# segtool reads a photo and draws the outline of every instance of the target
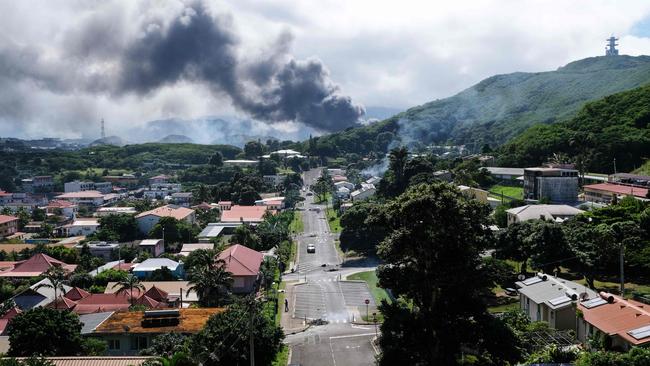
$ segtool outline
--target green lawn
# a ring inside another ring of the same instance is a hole
[[[375,271],[367,271],[353,274],[347,277],[348,280],[361,280],[366,282],[375,300],[376,304],[380,304],[383,299],[389,302],[392,301],[390,297],[386,291],[377,285],[378,279]]]
[[[284,305],[285,293],[283,292],[278,292],[278,306],[276,315],[275,320],[276,325],[280,327],[281,318],[282,314],[284,311]],[[284,290],[286,286],[285,282],[281,282],[279,286],[279,290]]]
[[[510,197],[517,199],[523,199],[523,187],[519,187],[507,186],[497,184],[497,185],[492,186],[489,190],[490,193],[497,198],[501,198],[501,194]]]
[[[294,211],[294,215],[293,220],[290,224],[289,228],[291,232],[295,234],[300,233],[304,231],[304,224],[302,220],[302,216],[300,212],[301,211]]]
[[[516,301],[515,302],[508,304],[501,305],[487,308],[489,309],[487,310],[492,313],[506,312],[506,311],[519,308],[519,303],[520,302]]]
[[[341,225],[340,224],[340,218],[337,213],[334,209],[328,207],[326,211],[328,223],[330,228],[330,231],[336,233],[340,233],[342,229]]]
[[[282,349],[278,353],[275,360],[273,361],[271,365],[274,366],[284,366],[288,365],[289,359],[288,360],[289,354],[289,347],[286,345],[282,345]]]

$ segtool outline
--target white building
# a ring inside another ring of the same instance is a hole
[[[148,234],[155,225],[159,221],[161,217],[173,217],[180,221],[185,221],[191,224],[195,224],[196,217],[195,210],[183,207],[172,205],[167,205],[156,208],[152,210],[143,212],[137,215],[136,218],[140,231],[145,234]]]
[[[112,193],[112,184],[109,182],[89,182],[79,181],[74,181],[64,183],[64,189],[65,193],[88,191],[94,190],[104,194]]]
[[[87,236],[92,234],[96,232],[100,225],[96,218],[76,218],[71,224],[63,225],[64,234],[67,236]]]
[[[120,245],[119,243],[97,242],[86,243],[91,253],[94,256],[103,258],[106,261],[110,261],[112,258],[113,252],[119,250]],[[83,249],[84,244],[78,244],[73,247],[79,251]]]
[[[359,201],[367,199],[375,195],[376,191],[374,184],[364,183],[362,183],[362,188],[354,191],[351,194],[351,199],[354,201]]]
[[[98,191],[92,190],[87,191],[71,192],[62,194],[55,197],[60,200],[65,200],[78,205],[82,206],[86,206],[97,207],[105,204],[107,200],[105,199],[105,195]]]
[[[136,207],[101,207],[96,210],[96,211],[94,215],[97,217],[101,217],[116,214],[120,214],[135,215],[137,212],[135,208]]]
[[[138,245],[141,250],[148,252],[152,256],[157,257],[165,252],[164,243],[163,239],[146,239],[141,241]]]
[[[522,206],[506,210],[507,216],[507,223],[510,225],[516,222],[520,222],[538,219],[549,220],[557,222],[562,222],[577,215],[584,213],[585,211],[576,208],[568,205],[553,205],[549,204],[547,205],[530,205]]]
[[[180,193],[182,189],[181,184],[177,183],[156,183],[151,185],[143,191],[143,196],[148,199],[163,199],[167,197],[171,197],[174,193]]]

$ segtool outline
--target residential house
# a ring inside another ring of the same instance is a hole
[[[185,307],[198,302],[198,294],[192,289],[190,289],[191,285],[188,281],[141,281],[141,284],[145,287],[145,292],[149,292],[154,287],[158,290],[166,293],[167,295],[164,300],[160,299],[173,307],[177,307],[182,301],[183,307]],[[117,292],[118,288],[113,286],[117,283],[115,282],[109,282],[106,287],[104,293],[108,294]],[[155,298],[160,298],[155,296],[151,295]]]
[[[610,204],[614,198],[620,199],[626,196],[631,196],[637,199],[644,200],[648,200],[648,188],[644,188],[636,186],[632,186],[610,183],[596,183],[598,184],[585,185],[583,188],[585,201]]]
[[[141,250],[149,253],[152,257],[157,257],[165,252],[164,241],[161,239],[146,239],[140,241],[138,245]]]
[[[21,309],[16,306],[14,306],[3,314],[0,318],[0,336],[8,336],[7,328],[12,319],[23,312]],[[4,350],[3,353],[5,352]]]
[[[221,212],[225,211],[230,210],[233,204],[232,201],[219,201],[217,204],[219,209]]]
[[[232,289],[233,293],[249,293],[254,292],[257,288],[259,277],[260,266],[263,260],[264,254],[239,244],[235,244],[225,249],[218,255],[218,259],[223,260],[227,269],[232,275],[233,282]]]
[[[436,180],[437,179],[441,180],[445,182],[451,182],[452,180],[452,175],[450,171],[446,170],[445,170],[434,171],[433,176]]]
[[[168,183],[171,178],[172,177],[163,174],[161,175],[159,175],[149,178],[149,185],[165,184]]]
[[[577,338],[583,342],[600,333],[604,334],[610,338],[612,348],[626,351],[635,346],[646,346],[650,344],[650,305],[633,300],[620,297],[609,293],[601,292],[598,297],[579,303],[578,308],[581,315],[578,321]]]
[[[18,217],[11,216],[7,215],[0,215],[0,239],[16,234],[18,231],[18,224],[19,220]]]
[[[21,192],[11,193],[0,191],[0,209],[7,208],[13,212],[16,212],[23,209],[30,213],[36,208],[47,205],[48,201],[46,196]]]
[[[55,291],[51,286],[51,282],[46,278],[34,284],[24,291],[14,296],[12,299],[19,309],[25,311],[34,308],[47,306],[55,300]],[[73,288],[67,285],[63,285],[65,292],[68,291]],[[60,292],[56,295],[63,296]]]
[[[171,196],[172,202],[177,205],[184,207],[189,207],[192,201],[193,196],[191,192],[180,192],[176,193],[173,193]]]
[[[343,186],[336,188],[336,195],[339,199],[343,200],[348,199],[350,198],[351,190],[348,188]]]
[[[135,264],[132,268],[132,273],[136,276],[141,279],[149,278],[153,271],[164,268],[168,268],[176,278],[184,278],[184,267],[182,262],[177,262],[167,258],[150,258],[140,263]]]
[[[113,195],[108,196],[98,191],[92,190],[87,191],[73,192],[66,193],[56,196],[56,199],[63,200],[70,202],[77,205],[82,206],[96,207],[101,206],[107,203],[108,199],[113,199]]]
[[[74,287],[68,291],[55,302],[52,302],[48,307],[64,310],[68,310],[80,314],[88,314],[112,311],[128,311],[131,304],[144,306],[149,309],[158,309],[169,308],[167,301],[167,293],[154,286],[142,293],[139,289],[134,289],[132,294],[130,290],[118,292],[116,288],[114,293],[89,293],[82,289]]]
[[[105,261],[109,261],[113,258],[113,254],[120,249],[120,243],[111,243],[103,241],[93,242],[86,243],[92,256],[101,258]],[[74,247],[77,251],[81,252],[85,244],[78,244]]]
[[[275,187],[280,185],[283,184],[285,179],[286,179],[286,175],[282,174],[278,175],[265,175],[263,176],[263,180],[266,185],[271,187]]]
[[[498,167],[485,167],[480,169],[485,169],[495,178],[499,180],[505,181],[509,181],[518,180],[519,178],[523,178],[524,174],[524,168]]]
[[[143,194],[144,198],[149,199],[165,199],[166,197],[170,197],[175,193],[181,192],[182,188],[181,184],[177,183],[158,183],[156,184],[152,184],[147,188],[143,190]]]
[[[47,215],[51,215],[55,216],[59,215],[71,219],[75,217],[78,210],[78,205],[74,203],[64,200],[52,200],[48,202],[47,206],[40,207],[45,210]]]
[[[0,277],[11,278],[28,278],[37,277],[41,275],[53,266],[61,266],[66,272],[71,273],[76,269],[77,265],[69,264],[60,261],[42,253],[38,253],[26,260],[17,262],[13,268],[0,272]]]
[[[285,208],[285,197],[270,197],[264,198],[260,200],[256,200],[255,203],[256,206],[265,206],[270,210],[277,210],[277,211],[281,210]]]
[[[211,316],[224,310],[220,308],[190,308],[186,309],[175,309],[146,311],[116,312],[98,326],[91,336],[101,338],[108,343],[108,355],[134,355],[151,345],[151,340],[160,334],[175,333],[186,335],[191,335],[199,332]]]
[[[112,261],[108,262],[101,266],[93,270],[88,272],[89,275],[93,277],[106,270],[110,269],[121,270],[125,271],[130,272],[131,268],[136,264],[134,263],[127,263],[123,260]]]
[[[488,203],[488,192],[484,190],[477,188],[467,186],[463,185],[459,185],[458,188],[461,193],[467,198],[474,199],[482,203]]]
[[[361,185],[361,189],[356,190],[352,192],[350,194],[352,201],[360,201],[365,200],[375,195],[376,191],[375,184],[363,183]]]
[[[222,211],[220,221],[224,223],[239,223],[256,224],[261,223],[264,219],[264,215],[270,209],[266,206],[246,206],[234,205],[228,210]]]
[[[94,216],[98,217],[102,217],[115,214],[120,214],[133,215],[137,214],[135,207],[99,207],[94,214]]]
[[[183,244],[183,245],[178,255],[187,256],[192,252],[196,250],[210,250],[214,249],[214,244],[210,242],[211,243],[189,243]]]
[[[578,171],[574,169],[543,167],[529,168],[524,169],[524,198],[531,200],[539,200],[546,199],[552,202],[573,202],[577,201],[578,189]]]
[[[214,239],[226,234],[232,234],[235,228],[239,226],[243,225],[243,223],[239,222],[226,223],[220,222],[218,223],[210,223],[202,230],[198,236],[199,242],[204,243],[210,242],[211,243]]]
[[[351,191],[355,189],[355,185],[352,183],[348,181],[341,181],[343,182],[338,182],[334,183],[335,189],[340,189],[338,188],[344,187],[350,190]]]
[[[523,312],[529,316],[532,321],[543,321],[548,323],[550,327],[560,330],[576,330],[576,318],[575,303],[578,301],[587,301],[598,297],[597,293],[583,285],[570,281],[540,273],[537,275],[516,283],[520,298],[520,307]]]
[[[114,185],[130,187],[136,186],[138,182],[138,178],[135,175],[131,174],[127,174],[125,173],[119,176],[103,176],[102,179],[113,184]]]
[[[111,182],[98,182],[80,181],[77,180],[73,181],[64,183],[64,192],[67,193],[94,190],[99,192],[105,194],[111,193],[113,189]]]
[[[100,224],[97,218],[76,218],[71,224],[67,224],[62,227],[64,235],[68,237],[73,236],[87,236],[92,234],[96,232],[99,228]]]
[[[194,210],[188,208],[171,205],[167,205],[156,208],[152,210],[143,212],[135,216],[140,230],[143,234],[148,234],[158,221],[163,217],[172,217],[180,221],[185,221],[190,224],[194,224],[196,219],[196,215]]]
[[[551,204],[547,205],[526,205],[506,210],[507,216],[507,223],[510,225],[516,222],[520,222],[538,219],[549,220],[557,222],[562,222],[577,215],[584,213],[585,211],[576,208],[568,205],[554,205]]]
[[[53,176],[35,176],[35,177],[24,179],[22,179],[22,187],[24,191],[29,193],[46,192],[51,192],[54,186]]]

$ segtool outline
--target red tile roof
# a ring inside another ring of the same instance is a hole
[[[247,206],[233,205],[230,210],[226,210],[222,212],[221,217],[221,222],[241,222],[242,220],[245,222],[261,222],[268,208],[265,206]]]
[[[160,217],[173,217],[178,220],[182,220],[186,218],[195,212],[194,210],[183,207],[174,207],[170,205],[167,205],[156,208],[152,210],[143,212],[135,216],[137,218],[146,217],[144,216],[152,215]]]
[[[93,190],[89,190],[87,191],[71,192],[62,194],[55,197],[58,199],[81,198],[102,198],[105,196],[101,192]]]
[[[74,287],[64,295],[64,297],[73,301],[77,301],[81,299],[85,298],[91,295],[90,293],[82,289],[77,287]]]
[[[13,269],[2,272],[0,272],[0,277],[35,277],[40,275],[48,270],[52,266],[58,265],[63,267],[64,270],[71,272],[78,266],[74,265],[70,265],[42,253],[38,253],[28,259],[17,263]]]
[[[47,307],[55,309],[64,309],[69,310],[74,309],[77,304],[76,302],[72,300],[65,297],[59,297],[57,300],[47,305]]]
[[[618,296],[601,292],[601,297],[605,298],[610,297],[614,299],[614,302],[601,305],[589,309],[580,304],[579,308],[583,312],[584,320],[608,335],[617,335],[633,345],[637,345],[644,344],[650,341],[650,337],[637,340],[628,334],[629,331],[646,326],[650,326],[650,306],[633,300],[625,300]]]
[[[235,244],[222,251],[217,258],[225,261],[227,270],[232,273],[233,276],[257,276],[259,272],[259,269],[263,259],[263,254],[239,244]]]
[[[85,314],[109,311],[128,310],[130,303],[130,298],[127,293],[121,292],[123,293],[105,294],[93,294],[76,302],[77,304],[74,308],[74,312],[78,314]]]
[[[8,223],[13,221],[17,221],[18,219],[17,217],[6,215],[0,215],[0,224],[3,224]]]
[[[587,185],[582,188],[586,189],[602,191],[619,194],[620,195],[633,195],[636,197],[645,198],[648,192],[647,188],[634,187],[630,186],[616,184],[606,183],[599,183],[597,184]]]
[[[143,305],[147,307],[148,308],[154,308],[158,307],[160,303],[157,301],[149,297],[150,296],[143,295],[135,301],[135,304],[139,305]]]
[[[160,289],[154,285],[145,292],[143,296],[149,297],[150,298],[156,301],[163,301],[167,299],[168,295],[168,293]]]
[[[49,202],[47,206],[49,208],[65,208],[77,206],[75,204],[65,200],[53,200]]]

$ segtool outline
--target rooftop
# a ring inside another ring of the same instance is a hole
[[[217,258],[225,261],[227,270],[235,276],[258,276],[260,266],[263,260],[264,255],[261,253],[239,244],[235,244],[222,251]]]
[[[646,198],[648,192],[647,188],[636,187],[624,185],[608,183],[596,183],[598,184],[587,185],[583,187],[586,191],[588,189],[595,190],[604,191],[621,195],[631,195],[642,198]]]
[[[190,308],[186,309],[173,309],[179,313],[179,323],[175,325],[149,326],[142,324],[145,317],[145,312],[141,311],[123,312],[117,312],[113,314],[96,329],[94,333],[101,334],[122,334],[127,333],[132,334],[171,333],[169,332],[184,333],[198,333],[203,327],[208,320],[210,316],[222,311],[222,308]]]
[[[66,193],[56,196],[57,199],[84,198],[102,198],[105,196],[101,192],[93,190],[87,190],[89,191],[72,192]]]
[[[221,222],[259,222],[263,221],[263,217],[267,210],[267,206],[247,206],[233,205],[230,210],[226,210],[222,212],[221,217]]]
[[[516,215],[520,221],[538,219],[543,218],[549,220],[555,220],[556,216],[574,216],[585,212],[584,211],[568,205],[556,205],[545,204],[541,205],[527,205],[505,210],[510,214]]]
[[[219,236],[222,231],[227,228],[235,228],[243,224],[239,221],[238,222],[226,223],[210,223],[202,230],[198,236],[200,238],[210,238]]]
[[[8,223],[13,221],[17,221],[18,219],[17,217],[6,215],[0,215],[0,224],[3,224]]]
[[[188,208],[171,205],[165,205],[152,210],[143,212],[137,215],[136,214],[136,218],[146,217],[144,216],[152,215],[160,217],[173,217],[178,220],[182,220],[186,218],[195,212],[194,210]]]
[[[166,258],[149,258],[142,262],[138,263],[133,266],[133,271],[143,271],[148,272],[165,267],[166,267],[172,271],[176,270],[180,263]]]
[[[63,267],[67,271],[72,272],[78,266],[74,265],[70,265],[42,253],[38,253],[26,260],[18,262],[13,269],[2,272],[0,272],[0,277],[35,277],[40,275],[48,270],[52,266],[58,265]]]
[[[487,169],[491,174],[498,175],[505,175],[522,176],[524,173],[524,168],[499,167],[485,167],[486,171]]]
[[[138,366],[143,364],[147,360],[154,357],[148,356],[76,356],[64,357],[58,356],[56,357],[46,357],[47,360],[57,366]],[[16,358],[19,360],[25,360],[25,358]]]
[[[182,293],[183,301],[194,302],[199,301],[196,292],[192,290],[187,295],[187,289],[191,286],[188,281],[143,281],[139,282],[145,287],[146,292],[154,286],[160,290],[167,292],[168,296],[179,297]],[[105,293],[114,293],[117,291],[117,287],[113,288],[116,282],[109,282],[106,286]]]
[[[617,335],[634,345],[644,344],[650,342],[650,306],[633,300],[625,300],[618,296],[607,293],[601,292],[600,297],[591,302],[584,302],[580,304],[580,309],[583,313],[585,321],[591,324],[603,332],[609,335]]]
[[[573,301],[580,299],[584,301],[598,297],[596,292],[583,285],[570,281],[543,274],[537,275],[516,283],[519,292],[538,304],[543,303],[553,309],[563,308],[572,304]]]
[[[140,241],[139,246],[155,246],[159,244],[162,240],[163,239],[145,239]]]

